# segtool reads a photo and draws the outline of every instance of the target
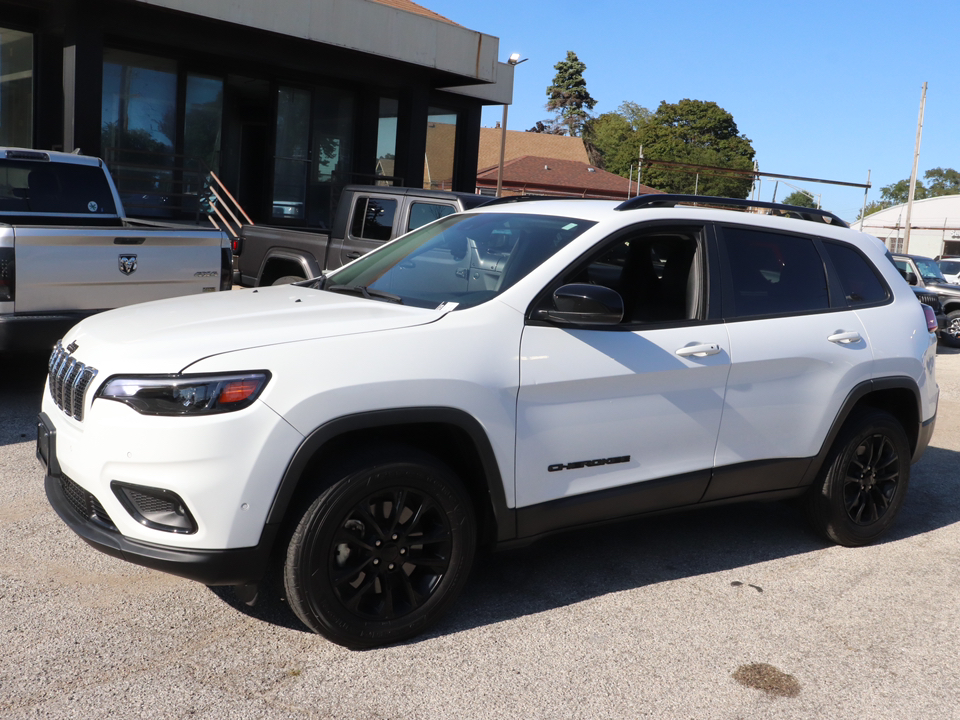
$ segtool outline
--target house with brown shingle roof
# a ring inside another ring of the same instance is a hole
[[[606,171],[584,162],[533,156],[525,156],[504,162],[502,188],[502,195],[547,195],[572,196],[611,199],[625,199],[638,194],[659,193],[660,191]],[[477,182],[477,191],[486,194],[494,194],[497,185],[498,165],[478,171]]]
[[[600,198],[623,199],[639,194],[656,193],[660,191],[603,170],[591,164],[582,138],[529,132],[507,131],[505,139],[502,195],[561,195]],[[502,135],[500,128],[481,128],[477,181],[477,192],[493,194],[496,188]]]

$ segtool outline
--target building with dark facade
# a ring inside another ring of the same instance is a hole
[[[407,0],[0,0],[0,145],[84,152],[105,158],[131,215],[171,218],[196,217],[203,186],[212,170],[256,222],[307,227],[329,226],[339,188],[348,183],[381,182],[472,191],[475,186],[482,105],[511,102],[513,66],[497,61],[498,39],[466,28]]]

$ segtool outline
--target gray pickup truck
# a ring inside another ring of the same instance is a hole
[[[237,260],[238,275],[234,281],[249,287],[287,283],[317,277],[325,271],[335,269],[397,237],[444,216],[479,206],[493,198],[474,194],[384,186],[349,185],[343,189],[331,232],[313,232],[272,227],[247,225],[242,228],[240,249]]]
[[[215,228],[127,220],[112,178],[100,159],[78,155],[16,148],[0,148],[0,351],[25,351],[47,349],[75,323],[93,313],[126,305],[175,296],[231,289],[232,283],[232,258],[230,239]]]

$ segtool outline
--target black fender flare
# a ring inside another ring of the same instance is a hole
[[[914,379],[907,376],[892,376],[894,377],[876,378],[861,382],[852,389],[844,401],[831,426],[818,453],[801,480],[800,486],[809,485],[813,483],[837,437],[855,407],[865,398],[873,393],[889,390],[906,390],[911,393],[916,404],[917,428],[904,427],[912,443],[913,463],[917,461],[925,446],[920,447],[923,442],[923,420],[919,386]]]
[[[307,435],[290,460],[279,485],[266,520],[267,525],[281,524],[285,516],[303,473],[311,459],[324,445],[338,437],[350,432],[396,426],[430,423],[453,426],[465,432],[474,444],[481,462],[483,476],[497,528],[496,538],[498,542],[514,539],[516,535],[516,510],[508,507],[501,474],[492,446],[482,425],[472,416],[463,410],[443,407],[417,407],[372,411],[348,415],[328,421]]]

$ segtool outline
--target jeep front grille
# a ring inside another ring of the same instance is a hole
[[[936,311],[940,311],[941,307],[938,296],[928,293],[917,293],[917,296],[920,302],[929,305]]]
[[[50,358],[48,366],[49,376],[48,383],[51,397],[57,406],[67,415],[79,421],[83,420],[85,394],[92,380],[97,374],[97,370],[77,361],[63,348],[62,343],[58,342]]]

